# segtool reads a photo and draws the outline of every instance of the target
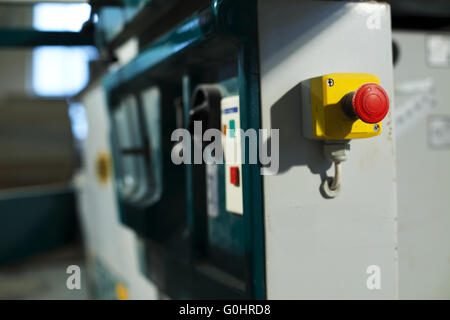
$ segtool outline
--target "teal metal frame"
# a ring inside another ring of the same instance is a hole
[[[42,31],[31,29],[26,29],[22,30],[18,29],[0,29],[0,47],[28,47],[32,48],[38,46],[90,46],[94,45],[94,39],[92,34],[76,32],[52,31]]]
[[[260,128],[260,95],[257,27],[257,2],[249,0],[242,1],[226,0],[214,0],[209,8],[195,14],[182,23],[172,31],[158,39],[155,43],[143,51],[133,60],[118,70],[104,77],[103,84],[108,104],[110,108],[118,102],[120,96],[139,86],[143,82],[147,82],[152,75],[158,78],[159,67],[187,51],[195,48],[210,39],[219,36],[234,42],[238,49],[238,77],[241,114],[241,127],[244,131],[250,128],[257,130]],[[242,167],[242,174],[245,185],[243,192],[244,204],[245,256],[250,269],[246,271],[251,274],[250,297],[257,299],[266,299],[265,282],[264,229],[262,190],[262,178],[260,174],[260,166],[256,164],[250,164],[246,162]],[[192,181],[192,172],[190,165],[186,165],[186,176],[189,231],[195,234],[196,222],[194,218],[192,191],[190,186]],[[184,107],[184,123],[187,124],[189,119],[189,109]],[[190,79],[185,77],[183,87],[189,87]],[[189,105],[189,95],[183,97],[185,106]],[[246,160],[249,152],[248,141],[246,141]]]

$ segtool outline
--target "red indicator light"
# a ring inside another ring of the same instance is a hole
[[[234,167],[230,167],[230,183],[236,186],[239,186],[239,168],[235,166]]]

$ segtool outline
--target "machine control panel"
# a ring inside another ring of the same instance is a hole
[[[221,116],[222,142],[224,154],[225,172],[225,186],[226,210],[232,213],[243,215],[242,170],[241,139],[240,132],[240,119],[239,96],[232,96],[221,99]]]

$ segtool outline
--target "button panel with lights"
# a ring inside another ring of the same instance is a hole
[[[226,210],[229,212],[241,215],[243,214],[242,172],[241,143],[239,129],[240,129],[239,96],[232,96],[221,99],[221,116],[222,142],[224,154],[225,170],[225,186]]]

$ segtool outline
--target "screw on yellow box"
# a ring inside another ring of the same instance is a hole
[[[314,139],[339,140],[363,138],[378,136],[381,132],[381,122],[375,123],[366,123],[359,119],[350,117],[344,112],[342,98],[347,94],[355,91],[364,84],[369,83],[380,84],[379,80],[377,76],[365,73],[334,73],[310,79],[302,83],[303,132],[306,137]]]

